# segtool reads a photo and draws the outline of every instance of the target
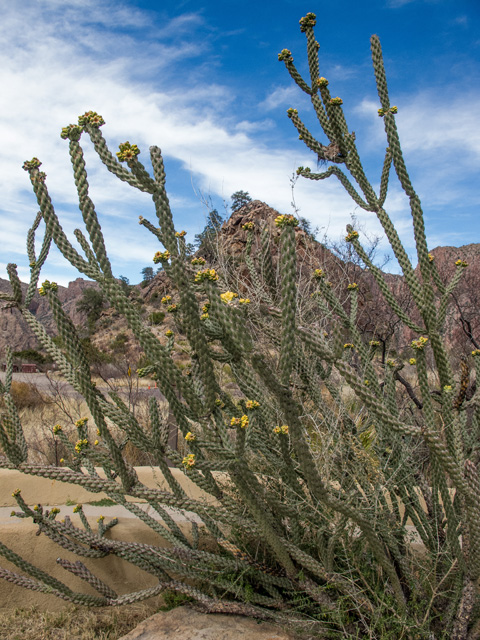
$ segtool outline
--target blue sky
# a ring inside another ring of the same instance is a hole
[[[289,0],[270,2],[232,1],[56,0],[3,0],[0,28],[0,176],[0,276],[4,277],[7,262],[17,262],[22,280],[29,278],[24,237],[38,210],[22,162],[36,155],[42,160],[50,193],[66,232],[73,238],[73,230],[81,225],[66,143],[59,137],[60,130],[90,108],[102,114],[106,121],[103,132],[113,152],[126,140],[138,144],[146,161],[150,144],[161,146],[166,162],[167,184],[177,230],[186,229],[190,242],[204,226],[209,201],[224,215],[232,192],[242,189],[284,213],[292,212],[291,176],[298,165],[315,166],[315,159],[299,140],[285,110],[294,106],[317,137],[324,140],[315,123],[307,97],[293,84],[277,55],[284,47],[291,50],[300,72],[307,73],[305,40],[297,21],[310,10],[317,14],[316,38],[320,43],[320,74],[328,78],[332,95],[342,97],[349,128],[356,131],[358,145],[372,184],[378,185],[385,142],[370,57],[369,36],[377,32],[382,42],[392,103],[398,106],[397,122],[408,167],[425,210],[429,246],[460,245],[480,240],[478,232],[480,144],[480,5],[477,0],[345,0],[341,3]],[[150,198],[119,182],[108,173],[85,142],[92,195],[100,217],[115,274],[137,282],[159,246],[138,221],[139,214],[156,221]],[[379,232],[375,219],[352,204],[337,181],[313,183],[299,179],[293,190],[300,213],[334,240],[342,236],[352,214],[372,233]],[[409,253],[414,254],[408,204],[394,182],[386,206],[396,223]],[[64,284],[78,275],[54,249],[41,276]]]

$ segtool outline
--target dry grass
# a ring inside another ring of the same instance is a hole
[[[19,383],[14,382],[11,388],[19,389],[23,400],[17,404],[20,418],[29,449],[29,458],[31,462],[60,465],[60,459],[66,457],[67,453],[59,438],[53,434],[52,427],[60,423],[64,432],[73,443],[78,437],[75,422],[84,417],[89,418],[89,430],[93,441],[96,437],[96,428],[87,404],[80,395],[66,391],[62,381],[52,380],[51,386],[47,389],[38,390],[33,384]],[[127,385],[118,380],[116,389],[141,425],[148,431],[150,422],[148,403],[150,397],[135,390],[130,393]],[[134,466],[152,465],[153,459],[150,454],[142,452],[130,443],[127,443],[124,452],[126,460]],[[119,443],[123,440],[124,435],[107,419],[111,432]],[[159,405],[164,420],[168,415],[168,404],[162,400]]]
[[[60,424],[67,435],[74,439],[76,431],[75,422],[83,417],[91,417],[88,407],[84,400],[79,398],[59,395],[51,395],[43,393],[43,401],[34,407],[28,406],[19,410],[20,418],[29,449],[29,461],[47,464],[59,464],[60,458],[64,457],[66,453],[58,438],[53,433],[52,429],[55,424]]]
[[[127,634],[146,618],[153,614],[153,610],[145,605],[132,605],[119,608],[110,608],[90,609],[72,606],[60,612],[43,612],[34,607],[0,612],[0,637],[4,640],[115,640]]]
[[[46,612],[34,607],[0,611],[0,639],[8,640],[115,640],[127,634],[141,622],[156,611],[143,603],[117,608],[89,608],[70,606],[59,612]],[[37,461],[58,464],[58,459],[65,454],[57,438],[52,433],[53,425],[60,423],[66,433],[75,438],[75,421],[83,417],[91,417],[87,404],[79,396],[62,393],[62,380],[52,380],[51,389],[39,391],[34,385],[15,381],[11,386],[29,448],[31,459]],[[136,404],[137,418],[142,422],[148,422],[148,413],[147,400],[143,398]],[[126,457],[134,464],[139,462],[145,464],[145,460],[137,460],[140,452],[131,446],[127,445]],[[94,429],[93,421],[90,420],[91,428]]]
[[[17,381],[12,381],[10,392],[16,406],[19,410],[28,408],[34,410],[43,404],[44,399],[36,386],[28,383]],[[4,406],[3,398],[0,402],[0,408]]]

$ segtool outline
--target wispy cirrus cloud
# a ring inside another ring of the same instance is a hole
[[[416,1],[418,0],[387,0],[387,7],[392,8],[398,8]]]
[[[271,92],[259,105],[259,108],[269,111],[276,109],[280,106],[290,105],[292,103],[297,103],[299,99],[299,92],[297,86],[292,85],[282,87],[278,87]]]
[[[140,146],[143,160],[148,162],[148,145],[156,143],[161,145],[167,160],[171,158],[182,167],[199,191],[226,198],[241,187],[282,210],[289,207],[291,196],[289,179],[297,165],[306,162],[308,151],[300,151],[294,161],[287,150],[272,150],[256,136],[262,123],[236,118],[228,108],[234,98],[226,88],[205,79],[187,84],[171,81],[179,58],[202,57],[202,47],[179,43],[174,47],[157,40],[138,49],[139,39],[116,31],[125,21],[143,27],[142,15],[134,10],[131,17],[126,8],[104,1],[94,8],[94,2],[70,3],[63,14],[46,10],[48,3],[27,1],[27,22],[19,20],[15,10],[7,11],[0,33],[4,46],[0,52],[0,82],[5,89],[0,97],[0,135],[11,151],[0,158],[0,172],[6,178],[0,214],[3,228],[10,226],[12,212],[19,212],[9,232],[4,234],[2,252],[21,253],[19,237],[24,236],[36,209],[35,200],[29,190],[28,177],[20,168],[24,160],[36,156],[42,160],[50,192],[69,237],[80,220],[75,206],[76,196],[68,156],[68,145],[59,138],[59,129],[88,109],[99,110],[107,121],[104,133],[112,149],[127,137]],[[86,143],[85,152],[92,196],[97,208],[116,273],[129,272],[142,259],[147,262],[158,247],[137,224],[139,214],[152,216],[151,202],[145,194],[137,193],[107,173]],[[296,198],[302,210],[315,210],[315,216],[325,218],[342,209],[347,212],[345,221],[338,221],[338,230],[344,227],[350,207],[347,196],[333,184],[325,186],[323,201],[318,200],[311,185],[304,185]],[[132,66],[140,67],[151,58],[150,46],[162,52],[160,67],[165,69],[167,81],[143,82],[133,77]],[[167,36],[173,27],[185,34],[199,25],[201,20],[190,14],[164,27]],[[51,264],[61,265],[61,258],[53,251]],[[112,8],[112,21],[105,22],[104,11]],[[296,93],[287,87],[283,93],[283,100]],[[72,278],[73,271],[65,266],[64,279]],[[203,209],[198,201],[199,218],[203,218]],[[135,50],[134,64],[127,54]],[[190,207],[196,196],[191,188]],[[92,13],[85,11],[85,5],[93,7]],[[262,110],[269,110],[268,100]],[[280,96],[275,95],[275,107]]]
[[[425,91],[398,97],[399,112],[396,118],[401,144],[408,170],[413,179],[414,185],[422,200],[430,246],[459,244],[471,242],[471,231],[480,202],[480,195],[474,186],[480,160],[480,134],[478,128],[478,115],[480,108],[480,91],[471,90],[469,94],[459,95],[445,86],[441,92]],[[382,120],[377,113],[378,104],[369,99],[364,99],[355,110],[362,120],[362,142],[367,153],[377,153],[386,139]],[[401,190],[393,169],[390,178],[390,195],[385,205],[398,214],[403,212],[405,221],[409,218],[409,200]],[[447,221],[443,215],[445,211],[449,211]],[[455,218],[458,222],[457,226],[451,224]]]
[[[291,191],[290,179],[298,165],[312,165],[312,154],[291,136],[285,142],[278,136],[277,113],[290,106],[309,109],[309,98],[292,85],[277,84],[268,74],[271,89],[266,98],[268,84],[250,98],[251,110],[237,109],[238,95],[212,72],[219,63],[219,33],[215,33],[200,11],[168,17],[165,13],[142,11],[124,1],[100,0],[23,0],[21,17],[13,2],[5,6],[0,25],[0,134],[4,151],[0,156],[1,193],[0,220],[3,229],[0,261],[22,258],[25,234],[38,208],[21,164],[33,156],[39,157],[47,174],[47,184],[68,236],[81,223],[66,142],[59,138],[59,129],[90,108],[101,112],[108,124],[102,129],[112,151],[127,138],[142,149],[141,159],[148,165],[148,147],[153,144],[161,146],[167,165],[167,184],[176,223],[194,235],[204,225],[204,209],[198,192],[225,200],[240,188],[284,212],[290,211]],[[473,89],[466,105],[449,98],[444,92],[405,95],[397,120],[404,149],[420,191],[436,208],[456,201],[465,182],[472,179],[480,145],[475,124],[480,102]],[[154,219],[151,199],[111,177],[85,141],[85,151],[92,196],[96,204],[116,274],[135,276],[159,247],[137,221],[140,214]],[[359,213],[374,233],[381,230],[371,213],[358,212],[337,181],[333,179],[318,184],[299,179],[294,191],[301,214],[336,237],[343,233],[351,213]],[[377,105],[365,99],[355,114],[363,130],[357,137],[368,161],[386,146],[382,123],[377,114]],[[411,245],[408,201],[393,186],[387,203],[400,231]],[[54,250],[44,276],[64,282],[76,275]],[[344,80],[359,75],[359,65],[332,65],[328,77]],[[463,198],[475,198],[470,190]]]

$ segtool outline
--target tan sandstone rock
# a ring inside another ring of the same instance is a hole
[[[188,606],[182,606],[167,612],[161,612],[145,620],[132,631],[119,640],[241,640],[293,640],[294,637],[272,624],[257,621],[240,615],[208,614],[202,613]]]

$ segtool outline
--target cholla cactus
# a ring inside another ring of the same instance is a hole
[[[91,584],[99,595],[79,594],[0,544],[0,553],[31,577],[0,569],[1,578],[89,606],[128,604],[172,589],[188,594],[210,611],[231,611],[283,623],[317,636],[466,639],[478,617],[477,581],[480,576],[480,488],[477,451],[480,417],[476,396],[468,400],[463,379],[460,393],[441,336],[447,300],[466,266],[461,262],[451,283],[442,282],[428,251],[420,202],[406,170],[395,124],[396,107],[390,106],[379,40],[372,37],[373,62],[388,144],[378,194],[367,178],[339,98],[331,98],[328,81],[320,75],[314,14],[309,13],[300,23],[307,40],[310,81],[303,80],[286,48],[279,57],[296,83],[310,98],[326,139],[320,143],[303,124],[295,108],[287,111],[301,138],[318,157],[332,163],[322,174],[301,167],[297,173],[313,181],[335,176],[359,206],[378,215],[418,309],[416,316],[404,310],[362,247],[358,233],[349,227],[347,238],[375,278],[387,304],[416,336],[412,343],[410,381],[401,377],[398,359],[378,360],[376,340],[366,340],[357,327],[358,286],[351,282],[346,289],[348,305],[338,299],[325,271],[317,268],[309,281],[317,311],[309,324],[298,321],[295,217],[280,215],[280,274],[272,266],[268,231],[248,222],[245,259],[251,278],[251,290],[240,298],[225,274],[197,259],[187,262],[180,233],[175,231],[166,191],[163,159],[157,146],[150,149],[153,177],[140,162],[136,145],[125,143],[114,157],[101,133],[104,118],[90,111],[61,133],[68,140],[81,210],[89,241],[79,229],[75,233],[84,257],[72,245],[60,226],[37,158],[25,163],[41,210],[27,238],[32,279],[24,296],[14,264],[7,267],[13,293],[2,298],[18,309],[70,384],[84,396],[92,416],[92,425],[79,420],[77,437],[71,442],[60,427],[55,432],[67,451],[62,467],[30,464],[21,423],[11,397],[12,359],[8,353],[6,381],[1,386],[5,407],[0,426],[1,466],[103,492],[135,514],[170,544],[160,555],[155,547],[107,539],[104,533],[117,523],[100,518],[94,530],[78,505],[83,528],[57,521],[55,510],[31,509],[15,491],[21,517],[30,517],[57,543],[91,558],[114,554],[153,574],[159,580],[156,586],[120,597],[84,567],[63,560],[59,563]],[[150,364],[137,373],[154,376],[189,450],[184,456],[170,448],[156,399],[150,401],[150,428],[145,430],[118,397],[105,395],[93,386],[83,347],[50,282],[42,284],[65,348],[62,352],[28,309],[52,240],[77,270],[96,281],[114,308],[124,316]],[[87,135],[106,168],[124,182],[151,195],[159,227],[142,218],[139,223],[154,234],[164,246],[155,256],[167,265],[177,303],[168,295],[161,301],[174,311],[176,327],[188,341],[192,365],[190,376],[183,376],[172,361],[176,334],[168,330],[166,345],[146,326],[112,273],[95,209],[89,197],[87,175],[80,141]],[[392,164],[411,205],[420,272],[417,276],[384,207]],[[170,489],[146,488],[126,461],[110,426],[115,425],[137,447],[152,454]],[[200,548],[197,521],[186,536],[169,513],[168,506],[194,513],[214,545]],[[167,458],[216,503],[187,496],[166,463]],[[223,387],[220,371],[228,362],[239,392],[234,397]],[[39,256],[35,255],[34,236],[42,217],[47,228]],[[260,236],[262,269],[258,269],[251,251],[255,234]],[[134,501],[146,500],[163,520],[152,519]],[[328,333],[317,323],[320,315],[331,325]],[[480,359],[474,351],[475,368],[480,372]],[[423,546],[418,553],[411,540]]]

